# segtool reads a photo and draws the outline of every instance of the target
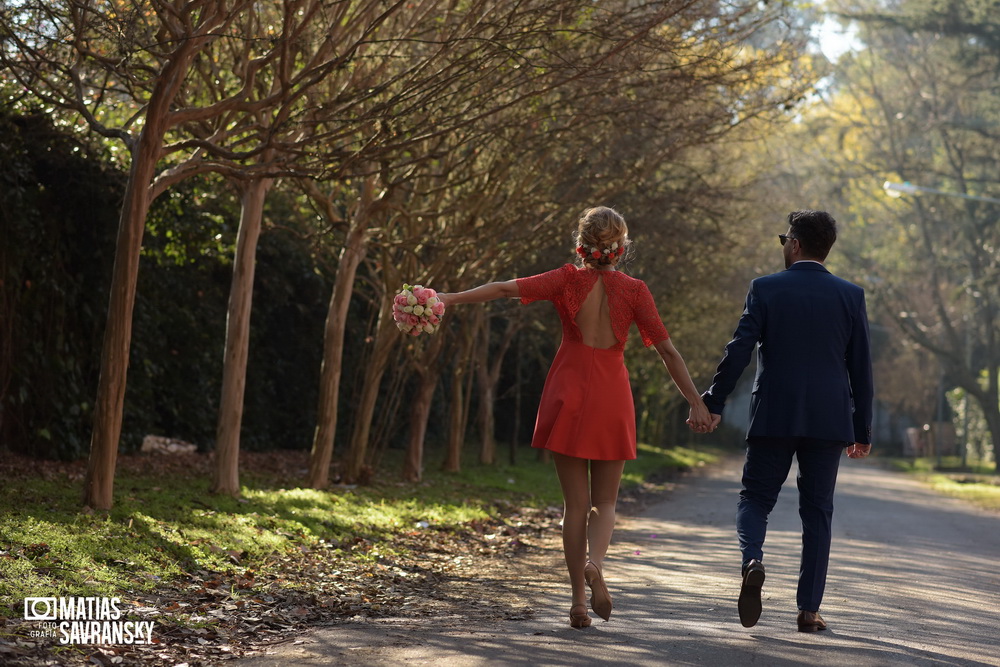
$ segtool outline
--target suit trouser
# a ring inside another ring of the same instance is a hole
[[[747,454],[736,518],[737,531],[744,564],[752,559],[763,560],[763,547],[769,514],[773,508],[790,469],[793,456],[798,460],[797,484],[799,493],[799,513],[802,524],[802,550],[797,595],[797,605],[799,610],[818,611],[824,592],[830,551],[834,493],[839,465],[845,446],[844,442],[803,438],[755,438],[747,438]]]

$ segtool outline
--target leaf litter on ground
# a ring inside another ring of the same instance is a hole
[[[130,560],[111,559],[144,585],[121,592],[127,619],[155,622],[153,645],[64,646],[30,637],[32,626],[13,608],[0,608],[0,663],[28,667],[44,665],[213,665],[295,640],[308,628],[334,624],[352,619],[458,617],[470,623],[480,619],[522,620],[532,617],[533,609],[498,575],[497,559],[511,561],[538,552],[543,542],[551,547],[557,539],[562,510],[547,501],[528,506],[515,500],[490,498],[489,511],[464,522],[438,525],[426,518],[383,532],[360,528],[335,538],[308,539],[304,532],[284,531],[292,548],[276,550],[261,558],[195,538],[187,542],[217,556],[224,567],[190,567],[173,578],[138,572]],[[293,489],[307,465],[302,452],[244,453],[248,470],[268,470],[268,484]],[[46,462],[25,459],[0,465],[0,474],[13,474],[45,480],[83,480],[82,464]],[[157,479],[165,480],[202,475],[208,480],[210,456],[158,456],[155,465]],[[636,512],[671,488],[670,475],[662,475],[622,491],[619,505],[624,514]],[[52,555],[48,544],[9,545],[0,531],[0,559],[28,559],[39,568],[59,566],[39,561]],[[122,456],[118,470],[126,486],[130,475],[149,475],[150,457]],[[188,501],[207,517],[218,512],[213,503],[189,496]],[[130,499],[141,505],[143,490],[135,487]],[[285,530],[276,524],[269,529],[279,533]]]
[[[257,651],[268,645],[292,641],[306,628],[360,618],[432,616],[448,609],[454,613],[523,619],[531,610],[506,606],[498,590],[504,582],[489,581],[490,561],[517,557],[543,536],[557,531],[561,510],[551,507],[540,508],[522,507],[498,501],[490,515],[455,526],[437,526],[423,520],[389,537],[365,535],[365,531],[342,540],[324,539],[298,542],[293,549],[273,553],[253,567],[242,567],[243,553],[208,544],[208,551],[223,554],[233,567],[226,569],[196,569],[167,581],[150,574],[151,588],[122,595],[126,619],[155,622],[153,645],[60,646],[55,639],[32,638],[33,622],[21,619],[17,608],[0,609],[0,663],[30,667],[41,665],[210,665]],[[76,479],[79,471],[70,464],[33,462],[33,474],[46,479]],[[18,547],[0,542],[0,558],[31,558],[33,563],[50,552],[47,544]],[[301,468],[301,458],[268,456],[269,470],[292,474]],[[189,462],[179,464],[174,474],[192,474]],[[138,464],[124,456],[121,468],[127,469]],[[475,591],[462,590],[470,580],[475,582]],[[164,457],[168,469],[176,457]],[[496,605],[480,604],[483,600],[498,600]],[[166,476],[158,461],[159,475]],[[127,569],[128,560],[117,563]]]

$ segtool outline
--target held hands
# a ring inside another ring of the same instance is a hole
[[[862,458],[867,457],[870,453],[872,445],[868,444],[855,443],[848,446],[846,450],[848,458]]]
[[[699,395],[697,401],[691,403],[689,417],[686,422],[694,433],[709,433],[715,430],[721,420],[721,416],[711,414]]]
[[[720,425],[722,417],[720,414],[715,414],[711,414],[712,420],[710,428],[710,432],[713,431]]]

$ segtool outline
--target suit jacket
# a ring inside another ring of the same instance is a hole
[[[863,288],[833,275],[818,262],[797,262],[785,271],[752,280],[743,315],[719,365],[711,387],[703,397],[711,413],[721,414],[726,400],[750,360],[751,351],[757,346],[758,362],[750,409],[750,421],[747,437],[802,437],[868,444],[871,440],[873,390],[869,332]]]

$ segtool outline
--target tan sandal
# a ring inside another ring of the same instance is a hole
[[[587,608],[585,604],[576,604],[571,607],[569,617],[570,615],[570,625],[574,628],[582,628],[589,627],[593,621],[587,612]]]
[[[595,613],[606,621],[609,620],[613,606],[610,594],[604,580],[602,572],[594,562],[588,561],[584,571],[586,581],[592,592],[590,603],[591,608]]]

